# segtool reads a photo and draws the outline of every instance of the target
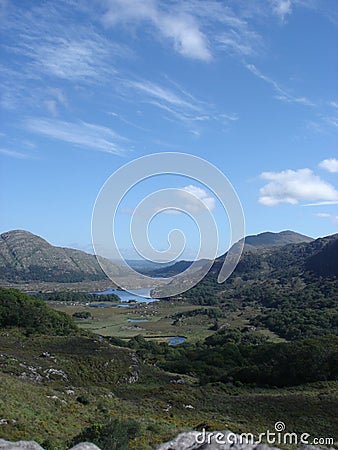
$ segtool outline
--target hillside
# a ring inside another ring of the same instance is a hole
[[[78,442],[89,441],[96,443],[102,450],[123,449],[153,450],[161,443],[184,429],[222,429],[226,426],[237,432],[258,432],[273,428],[276,421],[282,417],[290,431],[301,433],[307,430],[314,436],[337,436],[336,414],[337,394],[335,379],[337,375],[337,338],[326,336],[311,340],[275,344],[249,337],[247,333],[225,333],[221,330],[209,338],[193,345],[182,345],[175,349],[163,343],[150,342],[137,335],[128,342],[113,338],[103,338],[84,332],[65,334],[57,328],[46,330],[47,334],[26,332],[33,320],[37,325],[55,312],[23,293],[10,289],[1,289],[2,304],[17,312],[15,328],[0,329],[0,397],[1,437],[10,440],[33,439],[47,450],[65,450]],[[0,316],[9,326],[8,317],[0,311]]]
[[[46,306],[45,302],[31,297],[14,289],[7,289],[0,287],[0,329],[18,328],[27,335],[39,334],[58,335],[76,335],[79,331],[76,326],[67,314],[55,311]]]
[[[50,244],[42,238],[24,230],[15,230],[4,233],[0,235],[0,282],[24,282],[35,281],[58,282],[76,282],[89,280],[93,281],[108,279],[99,265],[95,256],[82,251],[68,248],[57,247]],[[109,262],[112,273],[119,274],[121,270],[119,267]]]
[[[257,235],[250,235],[245,238],[245,242],[243,252],[255,252],[258,250],[283,246],[289,244],[296,244],[305,242],[305,243],[313,241],[312,238],[292,231],[286,230],[278,233],[268,232],[264,232]],[[179,261],[168,267],[151,271],[151,275],[156,276],[170,277],[178,274],[189,268],[193,261]],[[236,252],[236,249],[240,247],[238,242],[232,248],[232,252]],[[205,260],[201,260],[199,265],[202,266],[205,264]],[[218,260],[223,260],[226,254],[219,257]]]

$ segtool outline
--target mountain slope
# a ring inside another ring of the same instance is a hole
[[[313,238],[288,230],[276,233],[272,232],[264,232],[257,235],[250,235],[246,237],[243,252],[256,252],[257,250],[278,247],[290,244],[294,244],[312,242]],[[150,273],[155,276],[171,277],[180,273],[189,268],[193,261],[179,261],[168,267],[151,271]],[[231,249],[232,253],[239,253],[235,250],[240,248],[240,244],[238,241]],[[206,262],[206,260],[200,260],[198,266],[203,266]],[[218,260],[223,260],[226,254],[219,257]]]
[[[95,256],[78,250],[53,246],[40,237],[23,230],[15,230],[4,233],[0,235],[0,280],[8,282],[36,281],[71,282],[90,280],[102,280],[107,278],[99,265]],[[109,262],[112,273],[119,274],[121,270],[119,267]]]
[[[328,275],[332,275],[338,277],[338,233],[327,239],[327,245],[319,250],[312,256],[307,260],[306,264],[306,268],[311,271],[319,275],[327,276]]]
[[[308,236],[297,233],[290,230],[286,230],[281,232],[266,232],[260,233],[256,235],[250,235],[245,237],[244,250],[243,248],[244,253],[249,251],[254,252],[260,249],[278,247],[290,244],[306,243],[311,242],[315,239]],[[238,246],[239,248],[239,243],[236,243],[232,248],[232,253]]]

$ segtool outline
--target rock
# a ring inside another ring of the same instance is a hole
[[[44,450],[40,445],[33,441],[26,441],[10,442],[3,439],[0,439],[0,449],[13,450]],[[85,442],[86,443],[80,443],[70,449],[71,450],[100,450],[100,448],[95,445],[94,444]]]
[[[0,449],[13,450],[43,450],[43,449],[40,445],[33,441],[25,441],[11,442],[1,439],[0,440]]]
[[[86,443],[82,443],[78,444],[70,449],[71,450],[101,450],[95,444],[84,442]]]

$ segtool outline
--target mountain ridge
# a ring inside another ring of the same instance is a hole
[[[270,248],[280,247],[285,245],[294,244],[305,242],[312,242],[314,239],[308,236],[289,230],[285,230],[280,232],[270,232],[268,231],[260,233],[256,235],[248,235],[245,239],[243,251],[244,253],[249,252],[255,252],[258,250]],[[189,268],[193,261],[185,261],[181,260],[170,266],[164,268],[151,271],[151,275],[164,276],[173,276],[178,274]],[[229,251],[234,254],[238,253],[241,249],[242,240],[233,245]],[[216,258],[216,261],[223,260],[226,256],[228,252]],[[203,264],[203,260],[201,260],[201,267]]]
[[[107,277],[101,268],[95,256],[80,250],[62,247],[53,246],[41,237],[24,230],[11,230],[0,235],[0,280],[8,282],[48,281],[65,282],[73,282],[90,280],[94,281],[107,279]],[[119,275],[123,270],[109,260],[108,264],[114,274]]]

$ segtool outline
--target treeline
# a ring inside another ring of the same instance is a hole
[[[31,293],[31,295],[42,300],[47,301],[70,302],[81,302],[85,303],[96,302],[109,302],[120,303],[120,298],[115,294],[100,294],[83,292],[67,291],[59,291],[57,292],[37,292]]]
[[[0,328],[10,328],[17,327],[27,335],[37,334],[60,335],[69,335],[78,333],[78,329],[69,316],[64,313],[58,312],[48,308],[42,300],[33,298],[30,296],[15,289],[8,289],[0,287]]]

